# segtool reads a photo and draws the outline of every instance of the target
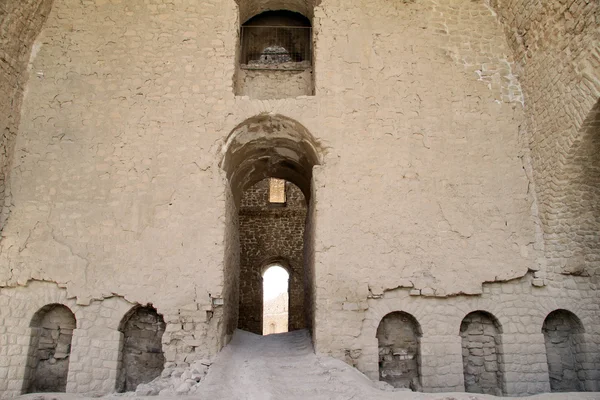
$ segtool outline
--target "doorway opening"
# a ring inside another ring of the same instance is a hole
[[[251,118],[236,127],[227,138],[223,149],[224,157],[221,165],[229,181],[229,189],[226,193],[226,224],[225,285],[223,291],[225,324],[223,334],[223,343],[228,342],[236,328],[259,334],[268,333],[279,328],[263,321],[263,268],[277,265],[286,269],[288,273],[288,306],[287,331],[313,328],[314,280],[313,222],[314,212],[311,198],[313,194],[313,167],[319,164],[318,147],[312,135],[298,122],[279,115],[260,115]]]
[[[272,265],[267,268],[263,274],[263,335],[288,332],[289,302],[289,273],[281,265]]]

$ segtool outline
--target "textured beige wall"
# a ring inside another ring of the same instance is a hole
[[[600,6],[598,2],[581,0],[568,2],[533,0],[490,0],[491,6],[497,11],[516,59],[526,99],[525,107],[527,118],[522,128],[531,148],[533,168],[546,242],[546,248],[550,271],[591,275],[596,282],[600,273],[600,242],[598,232],[600,228],[600,194],[596,189],[600,184],[600,162],[597,155],[600,151],[600,115],[598,102],[600,98]]]
[[[110,317],[118,322],[132,303],[152,303],[168,324],[162,342],[167,363],[184,363],[217,353],[235,327],[239,260],[232,195],[220,165],[223,141],[238,124],[261,113],[280,114],[302,123],[321,145],[322,165],[315,168],[307,232],[314,237],[305,252],[310,283],[306,294],[316,302],[312,328],[317,351],[347,360],[377,379],[376,328],[386,312],[409,311],[422,326],[422,386],[427,391],[463,390],[459,321],[470,312],[481,308],[494,314],[502,324],[508,394],[533,393],[549,389],[541,326],[545,314],[560,306],[576,313],[588,329],[590,374],[586,375],[586,388],[598,389],[597,293],[587,278],[547,276],[524,125],[526,121],[523,105],[536,98],[523,94],[498,16],[481,1],[457,0],[392,2],[384,0],[329,0],[314,8],[315,47],[315,96],[259,101],[233,95],[238,17],[237,3],[223,0],[165,2],[135,0],[124,2],[57,0],[37,41],[30,79],[24,101],[11,178],[13,206],[0,243],[0,294],[7,299],[37,296],[35,279],[58,282],[68,306],[87,310],[118,299],[124,305]],[[112,390],[91,378],[84,353],[72,355],[70,368],[83,368],[85,372],[70,374],[67,391]],[[97,325],[79,317],[72,349],[84,342],[78,335],[98,335]],[[97,375],[110,373],[119,336],[112,330],[106,364]],[[264,9],[264,2],[246,2],[240,10]],[[543,157],[532,144],[535,168]],[[2,308],[2,313],[18,313],[20,305]],[[2,394],[18,394],[14,382]]]
[[[9,207],[11,202],[10,191],[9,173],[13,155],[16,136],[18,131],[23,93],[29,76],[27,66],[33,43],[49,13],[52,5],[52,0],[22,0],[20,1],[4,1],[0,3],[0,92],[3,96],[0,96],[0,228],[1,230],[10,211]]]

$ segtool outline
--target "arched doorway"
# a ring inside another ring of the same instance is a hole
[[[263,274],[263,335],[288,332],[289,306],[289,272],[280,265],[275,264],[267,267]]]
[[[289,261],[290,283],[289,330],[308,328],[312,326],[313,307],[312,302],[313,285],[312,240],[312,168],[319,163],[316,141],[304,127],[297,122],[279,115],[261,115],[249,119],[234,129],[227,139],[224,149],[224,157],[221,167],[225,170],[229,183],[227,214],[226,255],[225,288],[223,294],[225,301],[226,335],[230,335],[238,328],[259,334],[263,334],[262,295],[262,276],[264,265],[283,259]]]

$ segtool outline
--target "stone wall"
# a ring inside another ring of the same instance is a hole
[[[413,390],[421,390],[420,375],[420,360],[419,349],[420,351],[419,338],[421,335],[419,326],[415,319],[411,315],[400,312],[395,312],[385,316],[377,329],[377,333],[379,360],[379,379],[388,383],[397,388],[409,388]]]
[[[585,375],[582,354],[583,341],[581,324],[575,315],[565,310],[558,310],[553,312],[545,319],[543,327],[550,380],[550,385],[553,392],[565,392],[580,391],[584,390],[584,385]]]
[[[523,127],[531,149],[533,168],[545,236],[549,272],[597,275],[600,265],[600,248],[597,233],[600,229],[600,214],[596,206],[590,208],[589,203],[599,204],[600,198],[594,189],[600,183],[597,173],[597,162],[591,153],[598,154],[597,140],[600,130],[597,125],[590,127],[585,121],[598,119],[594,108],[600,97],[600,58],[597,53],[600,34],[598,27],[599,3],[594,1],[562,2],[558,1],[490,0],[491,5],[498,13],[517,63],[526,99],[525,106],[527,118]],[[587,220],[582,228],[580,218],[584,214]]]
[[[129,391],[134,391],[140,383],[148,383],[160,375],[163,369],[165,360],[162,348],[162,338],[165,328],[165,322],[153,307],[138,307],[125,317],[121,331],[123,335],[123,341],[120,360],[119,372],[116,389],[120,392]]]
[[[65,392],[66,390],[73,331],[76,326],[75,315],[66,307],[61,305],[53,304],[44,307],[36,313],[31,323],[32,330],[24,387],[24,393],[47,392]]]
[[[118,330],[120,322],[133,305],[119,297],[113,297],[100,301],[95,301],[87,305],[81,305],[67,295],[67,291],[53,283],[31,281],[27,285],[14,288],[0,288],[0,305],[2,309],[0,331],[3,342],[0,348],[0,394],[2,398],[14,397],[27,390],[32,371],[30,367],[34,365],[36,348],[35,340],[40,329],[30,325],[37,313],[53,305],[62,305],[75,315],[77,327],[73,330],[68,361],[68,373],[66,377],[66,391],[84,393],[109,393],[115,390],[121,335]]]
[[[480,312],[474,312],[466,316],[461,323],[460,334],[462,341],[462,350],[465,387],[465,391],[473,393],[481,393],[502,396],[504,380],[502,374],[502,351],[500,330],[493,316]]]
[[[577,223],[561,205],[577,211],[576,203],[596,204],[592,180],[573,179],[559,172],[577,160],[587,172],[596,161],[580,151],[596,128],[589,116],[598,99],[594,20],[597,2],[492,1],[496,15],[483,0],[391,1],[216,0],[167,2],[134,0],[123,2],[56,0],[35,45],[21,115],[10,176],[11,210],[0,241],[0,297],[3,309],[1,330],[11,345],[0,347],[0,391],[4,397],[21,393],[30,328],[21,319],[48,304],[63,303],[75,313],[79,325],[74,331],[66,391],[106,393],[115,390],[121,318],[135,304],[153,304],[166,321],[163,343],[166,365],[183,364],[214,356],[231,336],[238,320],[240,273],[237,217],[242,185],[283,170],[310,199],[304,251],[307,276],[305,308],[317,351],[351,362],[374,379],[378,379],[377,327],[389,312],[405,311],[421,324],[421,380],[424,391],[464,391],[460,324],[465,315],[480,309],[494,314],[501,323],[507,395],[528,394],[551,390],[542,323],[552,310],[567,309],[578,315],[584,327],[585,390],[600,390],[598,291],[594,276],[595,248],[583,252],[584,267],[566,265],[574,247],[561,243]],[[301,12],[312,20],[314,32],[314,96],[261,100],[234,94],[239,24],[257,13],[280,7]],[[576,233],[585,233],[584,249],[596,242],[594,218]],[[20,9],[34,3],[21,1],[2,22],[30,20]],[[17,102],[0,115],[16,128]],[[19,29],[2,31],[2,41],[30,45],[14,39]],[[264,144],[229,157],[232,148],[246,143]],[[565,182],[581,183],[586,194],[563,187]]]
[[[303,254],[304,228],[306,217],[306,204],[303,193],[294,185],[288,182],[286,186],[286,203],[284,207],[269,204],[269,179],[264,179],[245,191],[242,196],[239,216],[240,226],[240,302],[238,328],[261,334],[263,327],[263,285],[262,274],[269,265],[280,264],[289,271],[289,318],[288,327],[290,331],[306,328],[305,317],[305,295],[304,291],[305,279]]]

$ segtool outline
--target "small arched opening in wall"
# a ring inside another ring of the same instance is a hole
[[[554,392],[567,392],[584,391],[585,372],[583,366],[585,359],[584,349],[583,326],[579,318],[571,312],[563,309],[559,309],[552,312],[547,316],[543,324],[542,332],[545,340],[546,353],[551,391]]]
[[[76,317],[68,307],[61,304],[51,304],[45,306],[36,312],[31,322],[31,336],[26,368],[23,393],[48,392],[65,392],[67,383],[73,331],[76,327]]]
[[[120,350],[116,389],[119,392],[134,391],[139,384],[148,383],[160,375],[164,367],[165,359],[162,349],[162,338],[166,325],[163,318],[153,306],[135,306],[124,316],[120,323],[119,330],[122,334],[122,341],[120,345]]]
[[[468,314],[462,321],[460,328],[460,332],[462,347],[463,368],[466,392],[487,394],[502,396],[504,392],[504,379],[503,358],[501,336],[502,331],[500,323],[492,314],[484,311],[476,311]]]
[[[290,275],[287,269],[280,263],[274,263],[267,266],[264,270],[262,275],[263,287],[263,302],[262,306],[263,330],[263,335],[288,332],[289,306],[289,281]]]
[[[379,324],[376,336],[378,341],[379,357],[379,379],[397,388],[408,388],[414,391],[421,391],[420,356],[420,338],[422,334],[421,327],[415,318],[410,314],[398,311],[387,314]]]
[[[312,135],[297,121],[278,115],[260,115],[247,120],[234,129],[227,139],[223,149],[224,156],[221,166],[226,173],[229,183],[227,214],[225,285],[223,294],[225,307],[224,316],[227,321],[225,335],[230,337],[236,328],[259,334],[263,334],[262,283],[262,269],[271,262],[285,261],[290,274],[289,287],[289,310],[288,327],[289,331],[313,327],[313,229],[312,181],[313,167],[320,164],[318,146]],[[273,177],[284,182],[285,198],[271,196],[270,181]]]
[[[238,0],[240,27],[234,87],[236,95],[245,96],[256,99],[280,99],[314,94],[313,61],[313,41],[312,20],[315,0],[268,1],[260,0]]]

